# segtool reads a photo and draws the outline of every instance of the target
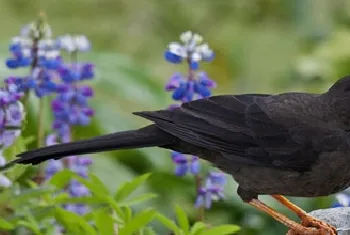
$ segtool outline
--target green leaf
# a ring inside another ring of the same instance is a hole
[[[60,189],[64,189],[68,182],[76,175],[67,169],[65,169],[61,171],[54,174],[47,183],[51,185],[53,185]]]
[[[89,174],[89,179],[86,179],[67,169],[66,169],[57,173],[50,179],[48,183],[57,187],[58,188],[63,189],[67,184],[70,180],[75,179],[81,183],[85,186],[93,193],[96,195],[100,195],[104,196],[109,195],[109,191],[108,190],[105,186],[97,177],[92,174]]]
[[[15,228],[15,226],[11,223],[5,220],[0,218],[0,229],[9,230],[11,230]]]
[[[130,182],[125,182],[116,192],[114,197],[115,201],[120,202],[127,197],[133,192],[143,183],[150,177],[151,173],[148,173],[137,177]]]
[[[144,202],[154,198],[158,197],[158,195],[153,193],[146,193],[141,195],[133,197],[132,199],[128,199],[118,204],[121,206],[130,206]]]
[[[148,227],[147,227],[143,229],[143,234],[146,235],[157,235],[157,233],[152,229],[154,228]]]
[[[185,234],[189,234],[189,229],[190,227],[188,217],[185,211],[180,208],[182,207],[176,206],[175,209],[177,220],[178,223],[180,228],[184,231]]]
[[[202,230],[198,235],[228,235],[236,233],[240,230],[240,227],[235,225],[222,225],[214,227],[213,227],[206,230]]]
[[[133,213],[132,212],[131,208],[129,207],[123,207],[122,209],[124,213],[124,223],[127,223],[132,220]]]
[[[34,234],[38,235],[42,235],[42,234],[34,225],[27,221],[21,220],[17,222],[17,224],[16,222],[17,226],[22,226],[27,228],[31,230]]]
[[[152,209],[148,209],[148,210],[143,211],[135,215],[133,219],[122,228],[119,231],[118,235],[131,235],[135,232],[138,231],[151,221],[152,221],[157,212],[156,211]]]
[[[22,191],[21,194],[17,195],[13,195],[13,198],[8,199],[10,200],[9,203],[14,207],[19,207],[19,206],[24,204],[28,204],[29,201],[38,199],[40,197],[47,194],[51,194],[53,191],[52,189],[44,188],[38,188],[34,189],[27,189]]]
[[[198,222],[197,222],[191,227],[190,231],[190,235],[197,235],[201,232],[207,228],[207,225],[204,223],[200,221]]]
[[[99,234],[104,235],[114,235],[114,222],[111,214],[110,211],[109,211],[105,209],[102,209],[95,212],[94,213],[95,224]]]
[[[69,195],[65,193],[63,194],[58,196],[53,199],[53,203],[57,205],[58,204],[66,204],[73,203],[93,205],[100,204],[104,203],[101,199],[97,197],[92,195],[92,196],[74,197],[72,197]]]
[[[92,181],[92,185],[93,184],[95,189],[97,190],[102,194],[110,194],[109,190],[108,189],[105,185],[98,177],[91,173],[88,174],[88,179]]]
[[[161,223],[166,227],[172,231],[175,235],[180,235],[182,234],[181,229],[177,226],[175,222],[169,219],[162,214],[161,213],[157,213],[155,217],[157,221],[158,220]]]
[[[68,211],[57,207],[55,213],[55,217],[57,221],[67,229],[67,231],[75,235],[87,235],[85,234],[92,235],[97,235],[97,234],[93,227],[79,215],[73,212]]]

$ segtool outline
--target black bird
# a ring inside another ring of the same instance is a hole
[[[237,192],[243,201],[269,214],[278,221],[289,227],[294,234],[337,234],[335,228],[308,215],[302,210],[287,200],[284,196],[309,197],[326,196],[343,190],[350,186],[350,75],[339,80],[326,92],[321,94],[301,93],[292,92],[274,95],[263,94],[222,95],[188,102],[177,109],[140,112],[133,113],[149,120],[154,123],[141,129],[115,133],[75,142],[50,146],[32,150],[19,154],[17,159],[7,165],[3,169],[16,163],[25,164],[37,164],[50,159],[58,159],[68,156],[112,150],[148,147],[156,146],[198,156],[214,164],[225,172],[231,175],[239,185]],[[298,224],[259,201],[257,195],[270,195],[296,213],[302,222]]]

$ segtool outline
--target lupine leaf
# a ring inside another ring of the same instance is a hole
[[[126,198],[139,187],[143,183],[150,177],[151,173],[147,173],[136,178],[129,182],[125,182],[116,192],[114,198],[117,202],[122,202],[122,200]]]
[[[189,234],[192,235],[197,235],[208,227],[207,226],[205,223],[198,221],[200,222],[197,222],[191,227],[190,232]]]
[[[152,221],[157,212],[156,211],[152,209],[147,209],[149,210],[145,210],[135,215],[132,220],[119,230],[119,231],[118,235],[131,235],[135,232],[138,231],[146,225],[151,221]]]
[[[94,214],[95,224],[99,234],[104,235],[114,235],[114,222],[111,214],[105,209],[100,209],[102,210],[95,211]]]
[[[80,216],[73,212],[68,211],[58,207],[56,208],[55,219],[62,225],[63,225],[66,230],[71,233],[75,235],[87,235],[85,234],[92,235],[97,235],[97,234],[93,227],[86,221]]]
[[[119,203],[120,206],[131,206],[137,204],[139,204],[148,200],[158,197],[158,195],[153,193],[146,193],[141,195],[133,197],[133,198],[122,201],[124,202]]]
[[[156,215],[156,219],[166,227],[172,231],[175,235],[180,235],[182,234],[181,229],[177,226],[175,222],[169,219],[162,214],[161,213],[157,213]]]
[[[186,213],[181,207],[177,206],[176,205],[175,209],[177,220],[178,223],[180,228],[183,230],[186,235],[189,234],[190,224],[189,226],[189,221],[188,217]]]
[[[230,235],[236,233],[240,230],[240,227],[235,225],[221,225],[219,226],[218,226],[206,229],[207,230],[203,230],[197,235]]]
[[[15,226],[11,223],[5,220],[0,218],[0,229],[9,230],[11,230],[15,228]]]

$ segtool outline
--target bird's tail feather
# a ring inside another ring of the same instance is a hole
[[[152,125],[136,130],[127,131],[104,135],[86,140],[54,145],[24,152],[16,156],[19,157],[18,158],[2,167],[0,167],[0,171],[5,169],[17,163],[24,164],[32,164],[34,165],[50,159],[59,159],[68,156],[85,154],[120,149],[136,148],[171,145],[175,141],[175,137],[161,130],[154,125]]]

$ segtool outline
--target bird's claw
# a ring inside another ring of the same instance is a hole
[[[287,235],[337,235],[337,231],[335,227],[326,223],[315,218],[310,216],[305,216],[307,217],[303,218],[301,223],[302,227],[303,228],[298,228],[298,230],[294,230],[292,229],[288,231]]]
[[[311,216],[307,216],[303,219],[302,220],[302,225],[308,227],[312,227],[316,228],[320,231],[320,235],[337,235],[337,231],[335,227],[322,221],[315,218]]]

